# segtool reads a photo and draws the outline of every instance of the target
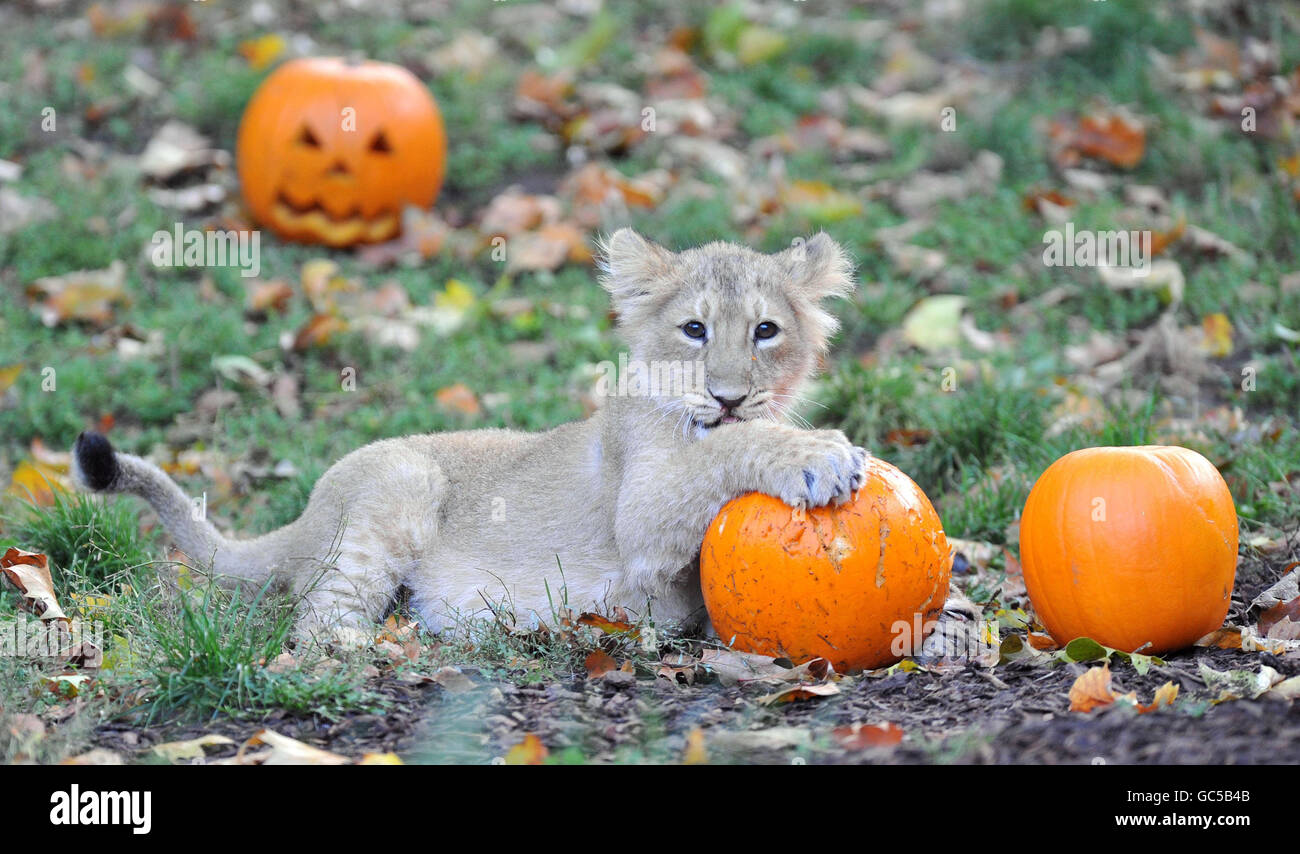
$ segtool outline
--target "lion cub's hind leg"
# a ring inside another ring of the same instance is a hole
[[[298,626],[300,634],[342,646],[365,645],[373,641],[375,625],[390,607],[400,587],[418,572],[436,537],[439,508],[447,492],[447,478],[419,437],[380,441],[347,455],[321,478],[311,499],[337,508],[335,530],[314,532],[325,541],[337,543],[330,556],[310,577],[300,578],[300,591],[303,595]]]

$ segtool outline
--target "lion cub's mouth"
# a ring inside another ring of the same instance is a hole
[[[699,428],[707,430],[715,428],[722,424],[737,423],[745,419],[733,414],[724,414],[710,421],[695,420],[695,424]]]

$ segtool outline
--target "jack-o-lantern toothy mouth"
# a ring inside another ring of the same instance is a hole
[[[376,242],[389,239],[396,235],[399,225],[398,214],[389,210],[371,218],[363,217],[359,207],[354,207],[347,215],[340,217],[332,215],[317,200],[306,206],[295,203],[282,191],[277,194],[273,209],[274,218],[279,226],[291,233],[307,233],[332,245],[344,245],[356,242]]]

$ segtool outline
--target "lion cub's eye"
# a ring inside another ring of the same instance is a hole
[[[691,321],[684,324],[680,327],[684,334],[689,338],[697,340],[703,340],[706,336],[706,327],[702,322],[696,321]]]
[[[756,325],[754,332],[754,336],[756,340],[764,340],[773,338],[781,330],[774,322],[766,321]]]

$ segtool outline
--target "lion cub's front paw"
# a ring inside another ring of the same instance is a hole
[[[780,448],[767,475],[768,493],[795,507],[814,507],[847,501],[862,484],[868,451],[852,445],[842,432],[834,429],[795,434]]]

